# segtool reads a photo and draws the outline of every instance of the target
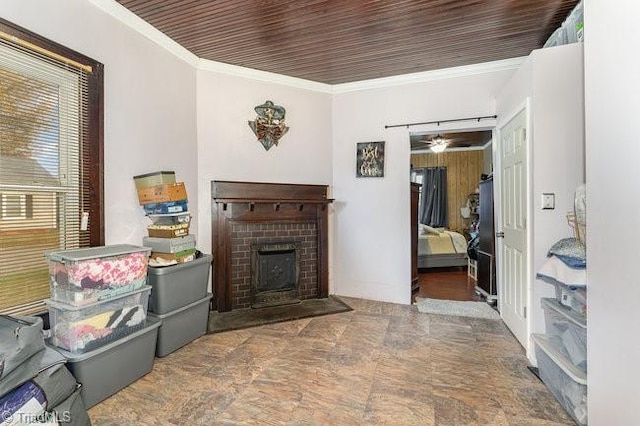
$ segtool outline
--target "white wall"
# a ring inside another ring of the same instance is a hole
[[[159,170],[175,170],[178,179],[186,183],[190,204],[197,207],[196,138],[196,74],[194,68],[85,0],[3,0],[0,16],[5,19],[90,57],[104,64],[104,137],[105,227],[107,244],[124,243],[141,244],[148,222],[138,202],[132,176]]]
[[[588,260],[588,387],[589,421],[591,425],[640,425],[640,412],[637,401],[637,391],[640,380],[640,341],[638,337],[640,289],[638,274],[638,240],[637,223],[640,216],[640,199],[638,185],[640,181],[638,123],[640,115],[640,55],[640,28],[637,22],[640,15],[640,3],[636,0],[619,0],[614,3],[604,0],[587,0],[585,5],[585,78],[586,133]]]
[[[331,108],[331,95],[242,77],[237,77],[206,70],[199,70],[197,79],[198,91],[197,97],[198,135],[198,188],[199,196],[198,215],[201,219],[198,230],[198,246],[210,253],[211,247],[211,214],[211,180],[222,180],[258,182],[316,184],[332,185]],[[267,151],[257,139],[247,122],[256,118],[255,107],[269,100],[286,108],[285,121],[289,129],[277,145]]]
[[[334,218],[333,245],[334,255],[333,270],[334,294],[408,304],[411,299],[409,181],[410,159],[409,130],[405,128],[384,129],[385,125],[492,115],[495,110],[493,95],[514,71],[501,71],[471,76],[451,78],[379,89],[373,89],[335,94],[333,105],[333,134]],[[386,141],[385,178],[355,178],[356,143],[368,141]],[[438,130],[437,126],[427,127],[421,130]],[[457,123],[460,129],[469,123]]]
[[[533,51],[527,60],[510,81],[500,91],[496,100],[496,108],[499,115],[506,118],[521,109],[526,99],[530,98],[531,127],[529,131],[530,176],[529,218],[528,222],[530,236],[529,255],[531,269],[528,274],[531,285],[528,308],[530,333],[545,333],[544,314],[540,304],[541,297],[555,297],[554,286],[534,278],[536,273],[544,263],[549,248],[558,240],[572,235],[565,216],[573,207],[573,194],[577,186],[584,182],[584,143],[582,45],[574,44]],[[555,210],[541,210],[541,193],[555,193]],[[527,346],[529,358],[533,358],[533,348]]]

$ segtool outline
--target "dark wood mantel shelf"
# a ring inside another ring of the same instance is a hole
[[[232,310],[232,298],[233,288],[231,284],[233,271],[231,248],[231,230],[234,223],[315,223],[317,230],[317,266],[318,298],[328,298],[328,210],[326,206],[334,200],[327,197],[328,185],[320,185],[218,181],[212,181],[212,251],[214,259],[213,309],[222,312]]]

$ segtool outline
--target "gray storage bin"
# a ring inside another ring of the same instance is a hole
[[[207,295],[207,287],[211,266],[212,256],[204,253],[201,257],[186,263],[163,267],[149,267],[148,272],[148,284],[152,286],[151,296],[149,300],[149,311],[157,315],[171,312],[202,299]]]
[[[93,351],[80,354],[73,354],[63,350],[57,349],[67,360],[67,366],[78,382],[82,385],[81,394],[86,408],[89,408],[117,392],[151,371],[153,366],[158,329],[162,323],[154,318],[148,318],[145,327],[138,331]]]
[[[149,317],[153,317],[162,321],[161,325],[158,332],[158,337],[156,349],[156,355],[160,358],[169,354],[206,333],[208,320],[209,304],[212,295],[210,292],[206,297],[198,301],[176,310],[165,314],[157,315],[149,312]]]
[[[533,334],[532,339],[535,345],[535,351],[540,377],[547,387],[567,412],[579,425],[587,425],[587,374],[576,367],[564,356],[557,350],[557,346],[552,342],[553,338],[545,335]]]

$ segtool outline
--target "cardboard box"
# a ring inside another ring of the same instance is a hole
[[[154,172],[136,176],[133,177],[136,187],[136,189],[140,189],[163,184],[174,184],[176,183],[174,171],[157,171],[159,172]]]
[[[185,236],[189,234],[189,223],[185,223],[177,225],[151,225],[147,227],[148,235],[149,237],[162,238],[173,238]]]
[[[153,252],[168,253],[176,253],[184,250],[196,248],[196,242],[195,235],[190,234],[184,237],[170,238],[172,239],[162,238],[143,237],[143,243],[146,247],[150,247]]]
[[[187,200],[187,194],[185,186],[183,182],[172,184],[164,184],[143,188],[137,190],[140,205],[156,203],[160,203],[172,201],[178,201]]]
[[[195,260],[196,250],[197,249],[193,248],[192,249],[188,249],[173,253],[152,252],[150,257],[155,259],[159,258],[169,261],[175,261],[179,264]]]

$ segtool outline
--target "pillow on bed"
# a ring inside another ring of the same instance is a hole
[[[420,234],[424,235],[428,234],[439,235],[443,232],[436,228],[423,224],[419,224],[419,228]]]

